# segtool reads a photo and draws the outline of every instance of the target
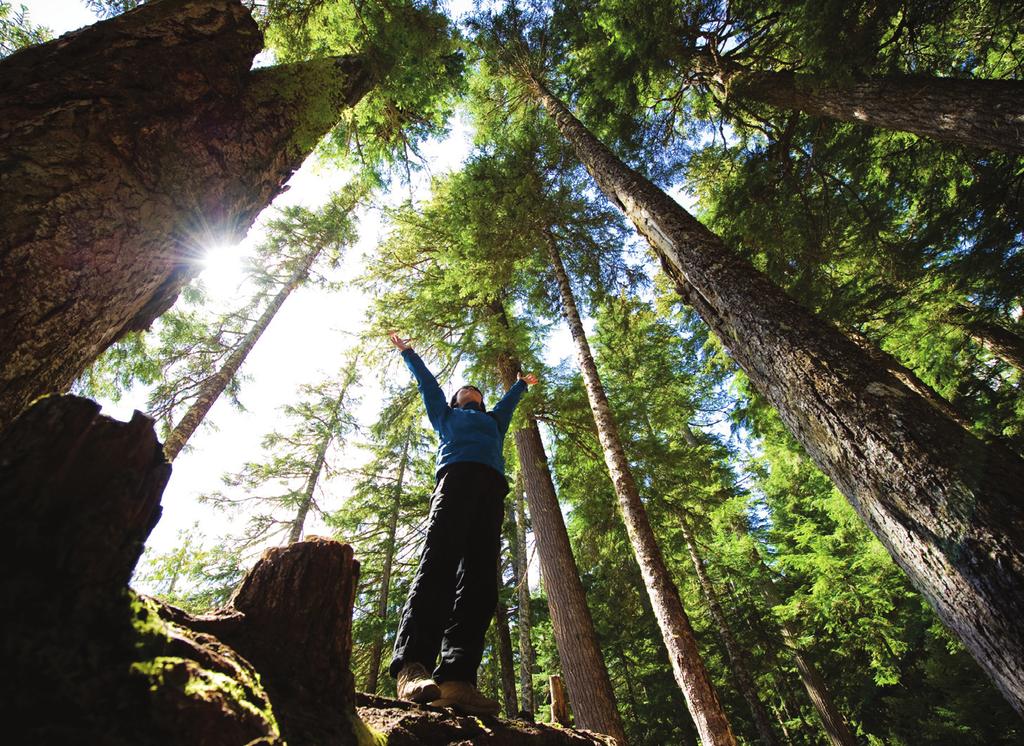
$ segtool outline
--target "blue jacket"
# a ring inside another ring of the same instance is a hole
[[[460,462],[473,462],[488,465],[504,476],[503,441],[509,426],[514,409],[527,387],[525,382],[519,380],[489,412],[450,407],[437,381],[418,355],[412,349],[402,350],[402,356],[415,377],[425,405],[428,417],[440,440],[436,461],[437,471],[450,464]]]

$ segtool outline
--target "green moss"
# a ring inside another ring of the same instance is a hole
[[[369,727],[359,716],[354,710],[349,716],[352,730],[358,746],[386,746],[387,740],[386,734],[378,732]]]
[[[280,729],[257,673],[251,672],[230,658],[223,659],[231,668],[230,674],[209,670],[194,660],[178,656],[166,655],[173,637],[192,639],[193,633],[160,618],[155,603],[129,591],[131,607],[131,624],[134,635],[133,646],[136,658],[130,665],[130,673],[147,678],[150,692],[169,689],[176,690],[188,698],[210,702],[221,700],[227,702],[234,711],[245,712],[266,722],[275,735],[279,737]]]

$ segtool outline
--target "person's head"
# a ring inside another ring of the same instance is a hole
[[[476,408],[477,404],[482,411],[486,411],[483,401],[482,392],[474,386],[466,385],[457,390],[450,400],[450,406],[453,408],[466,408],[467,404],[472,408]]]

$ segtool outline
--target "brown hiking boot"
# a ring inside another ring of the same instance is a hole
[[[460,681],[445,681],[440,684],[440,697],[429,703],[433,706],[442,707],[450,707],[463,714],[493,716],[499,712],[500,706],[498,702],[485,696],[471,683]]]
[[[441,696],[441,690],[422,664],[413,662],[404,665],[397,677],[397,695],[399,699],[424,704],[436,699]]]

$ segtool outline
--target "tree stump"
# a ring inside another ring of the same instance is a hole
[[[359,728],[354,709],[355,697],[353,677],[350,668],[352,614],[359,567],[349,545],[313,536],[306,541],[268,549],[246,577],[233,596],[228,609],[207,615],[194,616],[164,604],[160,615],[178,625],[217,637],[250,661],[258,671],[275,709],[283,738],[290,744],[355,744],[352,727]]]
[[[551,722],[565,726],[569,725],[569,717],[565,689],[561,676],[557,675],[551,675],[549,679],[550,694],[551,700]]]
[[[37,401],[0,434],[0,519],[9,532],[0,546],[0,659],[5,663],[0,689],[5,731],[34,746],[81,744],[111,746],[289,746],[428,745],[448,743],[562,745],[611,744],[607,737],[548,726],[458,717],[447,711],[375,698],[362,700],[364,718],[384,733],[373,733],[358,715],[350,664],[352,613],[359,567],[349,546],[317,537],[282,548],[268,549],[239,586],[227,609],[198,616],[131,592],[126,586],[148,535],[160,515],[159,499],[170,472],[151,420],[138,413],[126,424],[100,415],[97,403],[71,396],[51,396]]]

